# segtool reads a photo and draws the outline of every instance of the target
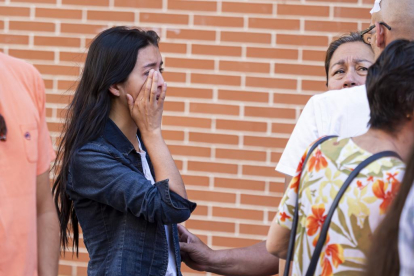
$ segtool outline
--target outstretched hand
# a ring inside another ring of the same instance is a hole
[[[160,132],[161,128],[162,114],[164,105],[164,101],[166,96],[167,85],[165,82],[160,89],[158,82],[159,73],[151,69],[146,82],[141,89],[137,97],[134,102],[132,95],[126,94],[130,113],[133,119],[143,136],[148,133]]]
[[[202,271],[208,271],[208,268],[211,263],[211,258],[213,257],[214,251],[205,244],[196,236],[191,233],[182,225],[178,225],[178,230],[180,242],[180,246],[181,256],[186,265],[195,270]]]

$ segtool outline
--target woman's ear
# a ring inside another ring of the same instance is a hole
[[[110,86],[109,89],[109,90],[111,93],[112,94],[117,97],[119,97],[121,93],[120,89],[121,90],[120,84],[114,84]]]

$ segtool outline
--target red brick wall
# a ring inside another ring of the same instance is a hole
[[[233,1],[225,0],[184,1],[180,0],[0,0],[0,51],[26,60],[36,66],[45,80],[47,91],[47,121],[55,144],[61,127],[62,112],[70,100],[74,83],[81,71],[88,43],[100,30],[115,25],[132,25],[155,29],[162,38],[161,48],[165,63],[165,78],[169,84],[163,122],[164,136],[186,183],[189,197],[198,203],[198,207],[186,226],[201,237],[208,245],[217,248],[248,246],[264,239],[283,192],[283,175],[273,171],[301,110],[311,95],[326,90],[323,64],[324,52],[331,39],[342,32],[364,29],[368,24],[373,0],[294,1],[258,0]],[[85,275],[88,258],[86,249],[81,247],[79,259],[72,259],[71,254],[61,259],[60,275]],[[191,275],[189,268],[184,268],[185,275]]]

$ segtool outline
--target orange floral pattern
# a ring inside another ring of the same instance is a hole
[[[315,152],[309,160],[309,164],[308,171],[311,172],[315,167],[316,172],[318,172],[322,169],[326,168],[328,165],[327,161],[320,150],[316,148]]]
[[[282,212],[278,214],[280,214],[280,221],[284,221],[283,222],[287,219],[291,219],[292,218],[285,213],[286,212]]]
[[[379,160],[362,170],[346,191],[336,210],[331,222],[326,242],[321,254],[315,275],[328,276],[355,274],[355,272],[361,271],[364,264],[365,249],[369,247],[370,237],[397,193],[405,168],[403,163],[395,158],[387,157]],[[301,160],[296,173],[280,204],[276,220],[283,227],[291,229],[297,199],[299,195],[299,220],[296,234],[292,276],[305,274],[327,215],[339,188],[357,165],[371,155],[353,143],[352,139],[335,139],[323,143],[330,143],[316,148],[308,160],[307,164],[303,164],[306,157],[306,152]]]
[[[304,162],[306,158],[307,152],[305,152],[300,161],[295,175],[291,182],[289,186],[290,189],[295,189],[293,190],[297,193],[298,191],[299,183],[302,171],[302,169]]]
[[[326,218],[326,215],[322,215],[325,213],[325,209],[324,204],[318,204],[320,205],[316,205],[312,206],[312,213],[311,215],[307,217],[306,225],[307,231],[307,235],[309,236],[313,236],[322,226]]]
[[[333,274],[333,269],[332,265],[336,268],[345,261],[344,255],[344,251],[342,246],[338,244],[330,244],[326,246],[326,250],[322,253],[320,258],[321,260],[322,273],[321,276],[332,276]]]
[[[392,181],[391,186],[392,184],[392,186],[391,190],[387,191],[388,185],[387,183],[381,180],[376,180],[373,185],[372,189],[374,194],[378,199],[382,199],[383,201],[380,206],[380,214],[385,214],[385,213],[392,201],[395,197],[400,186],[400,182],[396,179],[393,177],[391,177]]]

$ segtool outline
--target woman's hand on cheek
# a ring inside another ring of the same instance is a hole
[[[159,73],[151,69],[146,82],[141,89],[137,97],[134,102],[132,95],[127,94],[129,109],[132,117],[144,138],[146,136],[156,134],[161,134],[161,126],[162,116],[164,101],[166,93],[166,83],[164,83],[162,90],[158,95],[158,83]]]

